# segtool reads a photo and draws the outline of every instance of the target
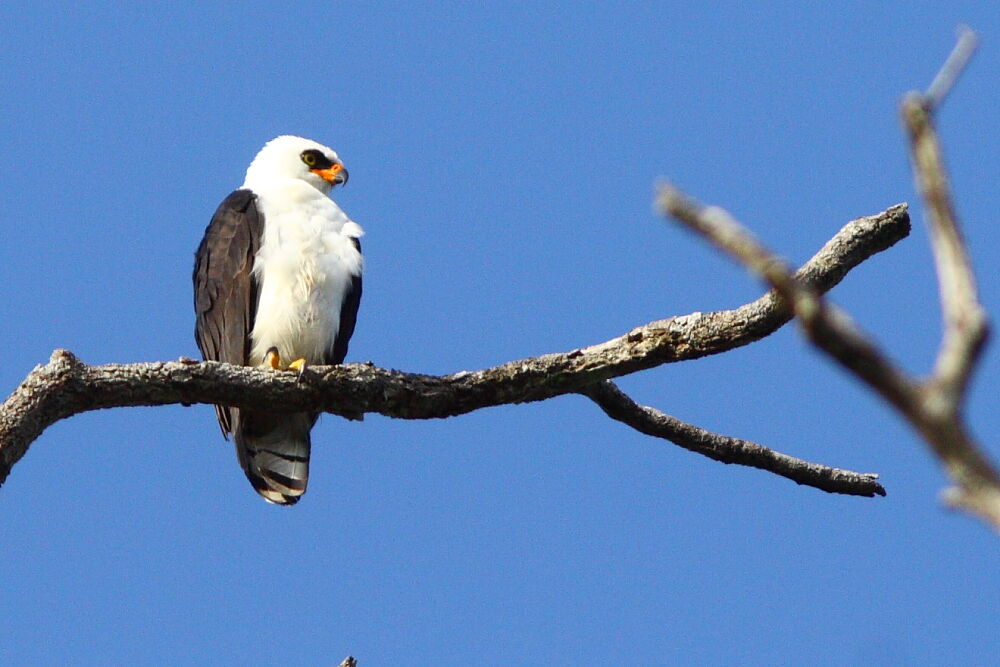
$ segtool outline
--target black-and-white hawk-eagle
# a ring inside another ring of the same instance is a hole
[[[205,359],[233,364],[302,369],[304,364],[339,364],[344,360],[355,325],[362,289],[362,259],[359,240],[364,231],[328,196],[333,186],[347,182],[348,174],[334,150],[298,136],[280,136],[267,143],[250,163],[243,185],[226,197],[213,216],[197,251],[193,276],[196,319],[195,338]],[[306,490],[310,455],[310,432],[319,414],[242,409],[219,405],[215,409],[225,438],[233,434],[239,462],[253,487],[269,502],[287,505],[295,503]]]

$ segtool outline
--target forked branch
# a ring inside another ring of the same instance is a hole
[[[941,462],[955,485],[946,495],[947,502],[975,514],[1000,531],[1000,474],[968,432],[962,413],[969,378],[979,358],[988,333],[985,314],[978,301],[972,268],[959,230],[939,144],[932,121],[935,108],[940,105],[975,48],[975,38],[966,30],[928,94],[910,93],[902,103],[902,117],[909,135],[916,182],[925,202],[939,283],[944,323],[944,334],[932,377],[926,379],[916,378],[894,364],[870,338],[863,334],[846,313],[821,297],[819,292],[792,274],[785,264],[721,208],[701,206],[670,185],[663,187],[657,200],[662,211],[696,231],[762,277],[790,305],[808,338],[885,398],[914,426]]]

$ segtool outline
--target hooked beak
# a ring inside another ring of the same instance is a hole
[[[336,163],[326,169],[313,169],[309,171],[316,174],[332,185],[345,184],[347,183],[349,176],[348,172],[341,163]]]

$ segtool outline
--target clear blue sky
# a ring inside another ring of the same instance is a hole
[[[195,357],[190,278],[193,255],[209,217],[266,139],[297,133],[336,147],[352,175],[337,201],[367,230],[365,297],[348,359],[417,372],[446,373],[599,342],[656,318],[738,306],[762,291],[753,278],[650,210],[654,182],[667,176],[704,201],[724,205],[792,261],[802,262],[849,219],[910,200],[916,225],[912,237],[850,275],[833,294],[910,369],[927,371],[940,334],[935,282],[895,107],[902,92],[928,84],[964,21],[981,32],[982,50],[939,118],[986,307],[999,314],[1000,14],[992,2],[784,3],[427,3],[397,2],[83,3],[7,0],[0,7],[0,237],[0,389],[5,394],[58,346],[93,364]],[[725,466],[628,430],[581,397],[490,410],[447,421],[409,422],[370,416],[361,424],[325,416],[316,428],[310,492],[292,509],[269,506],[252,493],[208,406],[116,410],[79,416],[48,429],[0,489],[0,663],[130,663],[333,664],[352,653],[363,665],[984,664],[1000,655],[998,539],[978,523],[943,510],[937,500],[944,478],[906,426],[789,328],[728,355],[653,370],[621,381],[637,399],[693,423],[827,464],[883,474],[887,499],[835,497],[756,470]],[[998,457],[1000,357],[994,344],[975,383],[971,425]]]

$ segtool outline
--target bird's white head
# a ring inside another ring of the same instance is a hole
[[[256,186],[272,185],[279,181],[289,179],[298,179],[304,181],[327,195],[334,185],[346,183],[348,179],[348,173],[339,159],[336,152],[330,148],[311,140],[296,136],[284,135],[271,140],[260,150],[248,168],[244,186],[254,190]]]

